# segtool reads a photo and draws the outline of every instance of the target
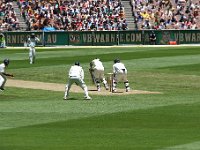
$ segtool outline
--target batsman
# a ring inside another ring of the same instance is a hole
[[[97,87],[97,91],[101,91],[101,82],[102,82],[106,90],[110,89],[109,88],[106,79],[105,81],[104,72],[104,68],[103,64],[100,60],[99,58],[96,58],[90,62],[90,69],[89,69],[92,79],[93,82],[96,86]]]

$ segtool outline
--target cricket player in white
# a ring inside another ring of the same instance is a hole
[[[69,71],[69,78],[65,88],[64,98],[62,99],[66,100],[67,100],[67,99],[69,95],[69,91],[71,87],[72,84],[75,83],[83,89],[85,94],[84,98],[87,100],[90,100],[91,98],[88,94],[88,89],[84,81],[83,82],[84,78],[84,72],[79,62],[75,62],[75,65],[71,66],[70,70]]]
[[[130,91],[129,83],[127,77],[127,70],[124,64],[120,62],[120,61],[119,59],[115,59],[114,61],[113,70],[113,92],[116,92],[116,89],[117,83],[121,81],[124,82],[125,88],[126,88],[126,92]]]
[[[104,67],[102,63],[99,58],[95,58],[97,59],[92,60],[90,64],[90,72],[93,78],[95,85],[96,83],[97,89],[99,92],[101,89],[100,83],[102,82],[104,85],[104,86],[106,89],[107,91],[109,88],[107,82],[105,79],[104,74]]]
[[[9,65],[9,59],[5,59],[3,62],[3,63],[0,64],[0,90],[3,91],[4,89],[4,88],[6,81],[7,81],[6,76],[10,76],[13,77],[13,75],[11,74],[9,74],[5,72],[5,68]]]
[[[35,49],[36,43],[40,41],[39,38],[36,37],[34,33],[33,32],[29,38],[28,37],[27,43],[29,47],[29,56],[30,64],[36,63],[35,62],[36,53]]]

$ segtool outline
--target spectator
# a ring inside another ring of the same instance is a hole
[[[14,10],[12,2],[4,0],[2,0],[0,3],[0,18],[1,16],[0,23],[0,29],[6,31],[11,31],[18,30],[20,29],[18,17],[17,19],[16,14]]]
[[[199,18],[200,20],[199,11],[199,3],[193,2],[195,1],[186,2],[186,0],[176,0],[175,2],[171,0],[154,0],[149,1],[137,0],[131,0],[130,5],[131,3],[133,14],[133,15],[137,29],[185,29],[197,29],[200,25]]]
[[[23,2],[19,2],[19,6],[21,7],[21,14],[23,14],[24,18],[27,18],[27,23],[29,27],[28,30],[40,30],[44,28],[38,27],[37,21],[42,20],[50,20],[46,22],[43,22],[43,26],[49,26],[53,27],[57,30],[82,31],[80,30],[128,30],[126,22],[124,8],[120,0],[114,1],[102,0],[104,1],[96,0],[98,1],[85,0],[65,1],[67,0],[59,1],[49,1],[45,0],[36,2],[29,1],[25,3]],[[123,23],[123,28],[121,27]],[[104,24],[101,23],[104,22]]]

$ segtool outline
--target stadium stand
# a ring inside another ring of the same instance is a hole
[[[114,30],[131,30],[154,29],[158,30],[167,29],[200,29],[200,0],[1,0],[0,5],[0,30],[9,31],[22,30],[33,31],[53,31],[57,30],[66,31],[89,31],[100,30],[107,31]]]
[[[155,29],[159,30],[166,29],[199,29],[200,27],[200,17],[199,13],[200,9],[200,1],[194,0],[142,0],[131,0],[132,11],[134,20],[135,21],[136,29],[140,30],[143,29]]]
[[[19,0],[18,3],[21,10],[22,15],[26,21],[28,26],[28,30],[46,30],[50,31],[55,30],[78,31],[103,30],[127,30],[128,26],[126,21],[124,7],[120,0],[111,1],[103,0],[76,0],[70,1],[66,0],[52,1],[42,0],[44,1],[31,1]]]
[[[12,1],[6,0],[1,0],[0,3],[0,30],[2,31],[6,30],[4,31],[8,31],[19,30],[20,29],[19,25],[19,21],[14,10]]]

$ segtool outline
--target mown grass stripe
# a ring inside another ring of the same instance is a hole
[[[200,128],[199,123],[199,113],[199,104],[179,105],[169,106],[144,110],[136,110],[127,112],[108,114],[100,116],[96,116],[85,118],[42,124],[35,125],[0,131],[2,144],[3,147],[15,146],[16,150],[19,143],[22,149],[27,145],[31,145],[30,149],[36,148],[45,150],[50,148],[57,149],[60,145],[64,146],[60,149],[65,149],[69,147],[76,149],[80,147],[83,149],[102,149],[102,147],[105,149],[136,149],[140,150],[151,149],[162,149],[166,147],[173,147],[175,145],[183,145],[186,143],[190,143],[194,141],[199,141]],[[187,137],[189,133],[190,137]],[[14,135],[11,137],[8,135]],[[100,145],[96,144],[100,142]]]

